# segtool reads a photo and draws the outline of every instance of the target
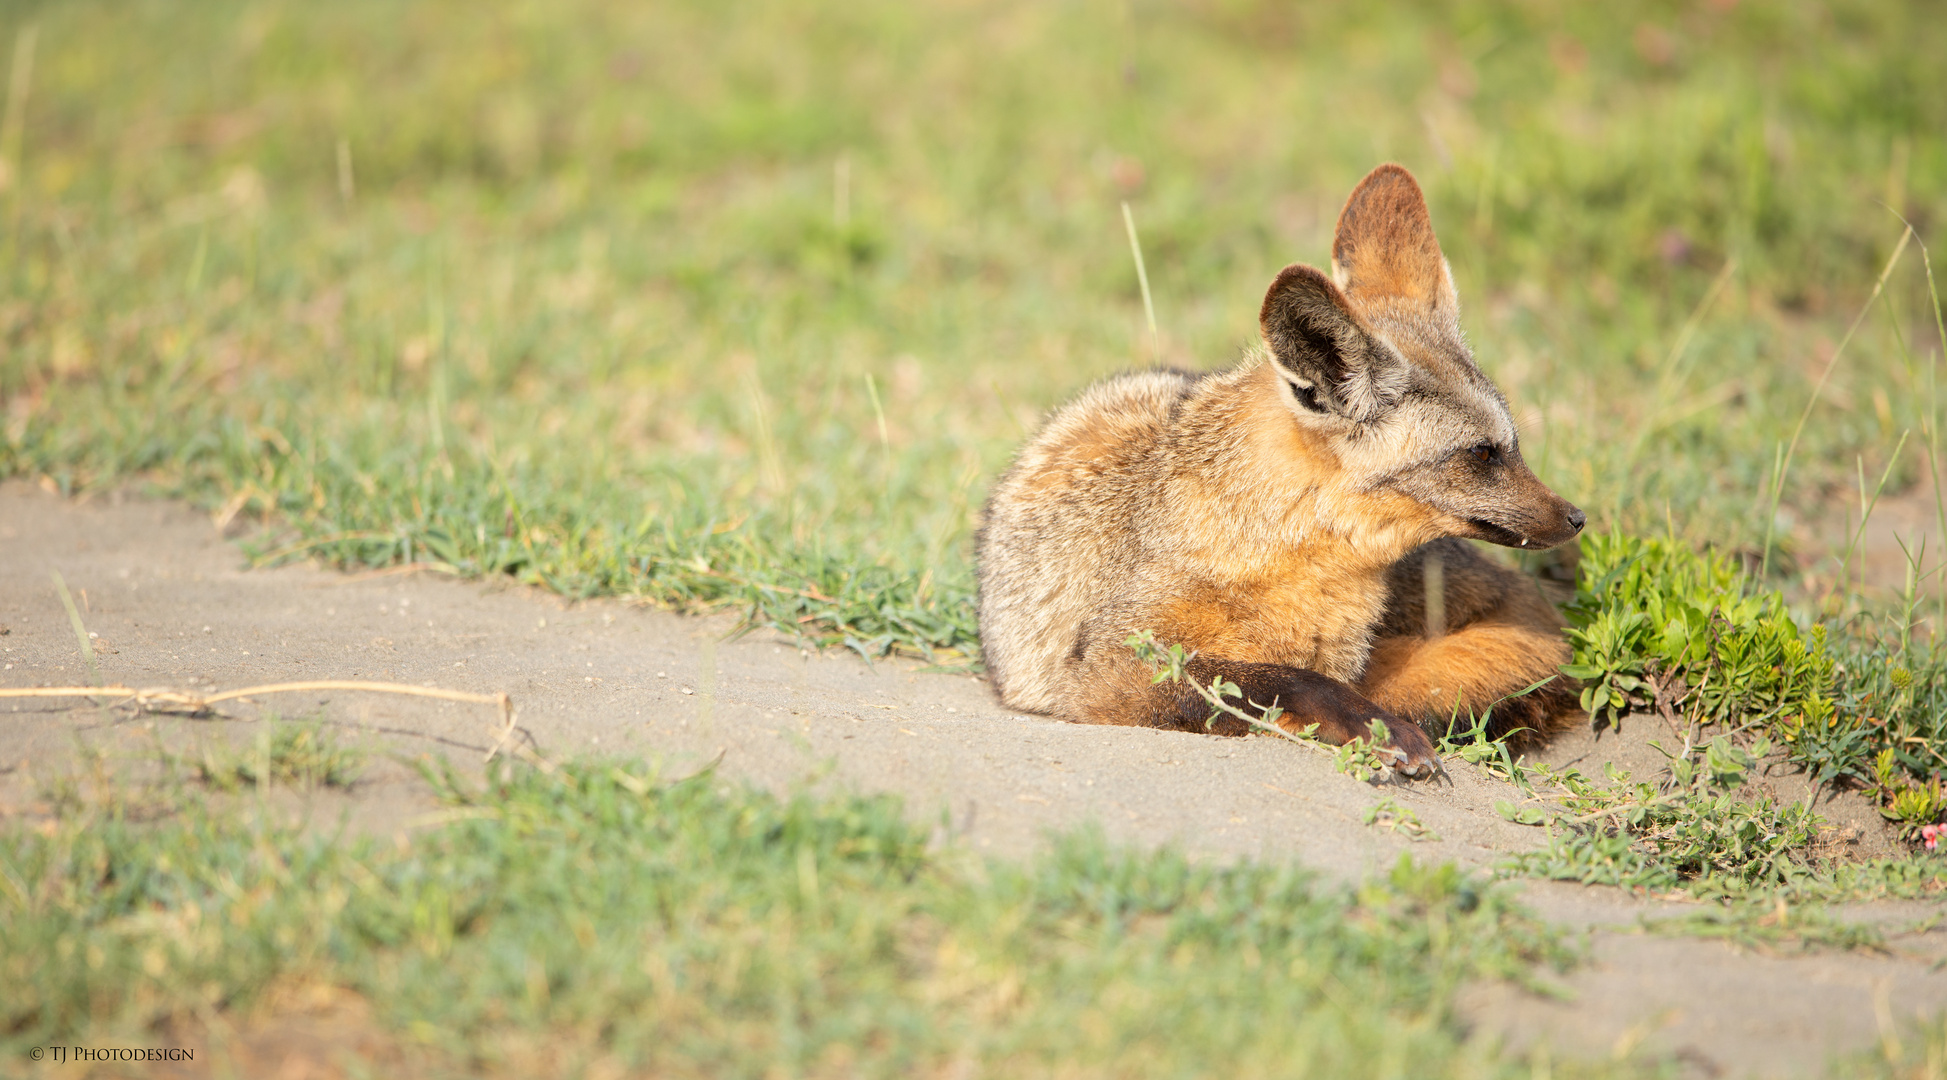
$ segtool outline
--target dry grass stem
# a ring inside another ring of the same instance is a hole
[[[76,606],[59,571],[53,571],[52,577],[59,596],[68,615],[92,681],[99,685],[101,679],[94,651],[80,613]]]
[[[1765,523],[1766,529],[1759,577],[1764,578],[1768,573],[1778,507],[1782,496],[1782,490],[1801,436],[1812,411],[1820,399],[1832,373],[1858,329],[1881,295],[1885,285],[1908,245],[1916,236],[1909,224],[1902,233],[1896,246],[1877,279],[1871,292],[1827,362],[1813,391],[1798,419],[1775,472],[1771,504]]]
[[[487,694],[395,683],[342,680],[313,680],[260,685],[206,695],[164,687],[138,689],[125,686],[0,688],[0,698],[44,698],[79,697],[109,699],[110,708],[133,704],[138,711],[193,715],[207,714],[216,703],[271,694],[332,690],[391,694],[496,706],[501,720],[494,743],[483,759],[489,762],[504,750],[514,753],[550,773],[553,765],[513,739],[519,732],[511,696],[504,692]]]
[[[1155,315],[1151,291],[1141,247],[1130,206],[1125,200],[1121,205],[1121,209],[1142,295],[1147,324],[1152,343],[1152,360],[1160,362],[1161,356],[1159,332]]]

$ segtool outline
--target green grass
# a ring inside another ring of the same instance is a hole
[[[480,790],[437,776],[450,808],[408,843],[342,840],[293,826],[247,800],[212,810],[202,798],[109,785],[44,828],[0,836],[0,1052],[187,1032],[212,1007],[248,1018],[275,986],[330,984],[364,997],[407,1044],[420,1075],[614,1075],[615,1066],[667,1076],[934,1075],[1202,1076],[1220,1060],[1229,1075],[1526,1075],[1493,1062],[1491,1046],[1464,1043],[1452,1010],[1464,981],[1482,978],[1544,979],[1571,955],[1557,935],[1478,882],[1407,861],[1358,890],[1327,885],[1290,866],[1192,864],[1173,852],[1129,854],[1082,833],[1021,865],[933,847],[888,799],[782,800],[700,779],[665,784],[638,767],[588,762],[548,776],[522,769]],[[179,812],[145,824],[130,808],[174,797]]]
[[[321,722],[287,723],[273,713],[261,720],[257,734],[246,747],[207,746],[189,763],[199,781],[224,792],[276,785],[349,789],[355,786],[364,769],[366,754],[359,749],[341,744]]]
[[[254,725],[254,733],[236,743],[208,739],[189,753],[175,753],[157,736],[152,759],[133,773],[95,748],[77,743],[78,765],[41,781],[40,800],[57,817],[83,813],[107,796],[121,816],[146,821],[169,817],[180,810],[193,783],[206,798],[245,792],[262,793],[278,788],[307,792],[329,789],[350,793],[363,779],[370,754],[366,746],[343,743],[332,726],[320,720],[288,721],[271,711]],[[131,793],[125,797],[105,794],[123,786]]]
[[[1744,948],[1771,949],[1782,947],[1885,950],[1883,929],[1874,925],[1841,921],[1822,908],[1794,909],[1787,903],[1747,903],[1718,908],[1708,908],[1667,919],[1644,920],[1644,925],[1650,932],[1686,937],[1722,940]]]

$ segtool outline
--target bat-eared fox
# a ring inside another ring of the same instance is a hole
[[[1181,682],[1156,682],[1126,640],[1144,630],[1192,655],[1184,672],[1207,687],[1217,677],[1239,686],[1252,716],[1276,704],[1281,726],[1339,744],[1366,735],[1374,718],[1384,720],[1399,770],[1421,776],[1436,768],[1428,732],[1491,711],[1490,731],[1538,741],[1578,719],[1578,688],[1557,670],[1568,658],[1559,616],[1530,579],[1483,556],[1465,538],[1536,550],[1575,538],[1586,516],[1543,484],[1524,462],[1506,399],[1476,365],[1459,329],[1457,296],[1419,185],[1401,166],[1377,167],[1351,193],[1336,224],[1330,274],[1296,263],[1276,274],[1259,310],[1262,341],[1235,369],[1204,373],[1141,371],[1100,382],[1054,413],[995,486],[978,539],[980,626],[986,670],[1007,706],[1073,721],[1245,734],[1248,724],[1220,714]]]

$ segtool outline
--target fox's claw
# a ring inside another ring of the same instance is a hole
[[[1378,748],[1379,752],[1392,758],[1393,767],[1402,777],[1416,778],[1432,776],[1438,770],[1438,757],[1430,740],[1417,724],[1409,720],[1394,718],[1387,725],[1391,737],[1387,744]]]

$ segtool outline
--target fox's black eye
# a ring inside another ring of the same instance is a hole
[[[1469,452],[1479,463],[1486,464],[1491,462],[1494,456],[1494,447],[1489,444],[1481,444],[1471,448]]]

